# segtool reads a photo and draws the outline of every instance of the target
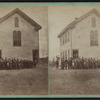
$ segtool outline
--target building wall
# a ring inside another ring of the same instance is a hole
[[[5,58],[3,57],[12,58],[27,59],[31,59],[32,61],[32,50],[35,49],[39,49],[39,38],[38,33],[31,24],[27,22],[27,21],[17,14],[14,14],[14,15],[4,21],[0,23],[0,50],[2,50],[2,57]],[[13,32],[14,30],[18,30],[21,31],[21,42],[22,46],[20,47],[14,47],[13,44]],[[14,18],[17,17],[19,18],[19,26],[17,29],[14,25]]]
[[[60,38],[60,43],[61,41],[61,37],[63,41],[65,37],[66,39],[66,33],[67,35],[69,31],[70,35],[70,41],[66,43],[60,45],[60,54],[65,51],[67,50],[67,59],[68,57],[68,50],[70,50],[70,56],[71,58],[72,54],[71,50],[73,50],[77,49],[79,52],[79,57],[89,57],[100,58],[100,17],[96,16],[98,15],[92,14],[91,15],[87,17],[83,20],[79,22],[75,25],[75,28],[66,30],[66,32],[64,32],[64,33]],[[98,46],[90,46],[90,33],[92,30],[97,31],[98,31]],[[92,27],[91,20],[93,17],[96,19],[96,27]],[[72,35],[72,40],[71,37],[71,33]],[[71,43],[71,39],[72,41],[72,46]]]
[[[86,18],[78,23],[76,25],[74,29],[72,29],[72,49],[78,49],[79,51],[79,57],[91,57],[100,58],[100,17],[99,17],[94,14],[92,14]],[[90,46],[90,31],[92,31],[93,30],[97,30],[98,32],[98,46]],[[94,16],[96,20],[96,27],[92,27],[91,20]]]
[[[61,46],[60,50],[61,58],[65,59],[69,59],[67,58],[71,57],[71,33],[70,35],[71,31],[69,28],[68,30],[64,32],[65,33],[61,36],[60,41],[60,42],[63,41],[65,43],[61,43],[60,48]],[[69,37],[69,42],[68,40]],[[68,36],[68,34],[69,34],[69,35]],[[66,35],[67,35],[67,36],[66,37]],[[64,55],[64,56],[63,57],[63,55]]]

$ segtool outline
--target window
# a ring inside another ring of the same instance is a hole
[[[66,44],[66,33],[64,36],[64,44]]]
[[[63,46],[64,44],[64,35],[63,37]]]
[[[92,21],[92,27],[96,27],[96,20],[93,16]]]
[[[18,17],[15,17],[15,27],[19,27],[19,22]]]
[[[63,35],[63,41],[65,45],[65,37]]]
[[[62,45],[64,45],[64,37],[62,37]]]
[[[61,59],[63,59],[63,52],[61,52]]]
[[[21,46],[21,32],[19,31],[13,31],[13,46]]]
[[[93,46],[98,46],[98,32],[96,31],[91,31],[90,34],[90,45]]]
[[[94,36],[93,31],[91,31],[90,34],[90,43],[91,47],[94,43],[92,42],[94,42],[93,39],[93,34]]]
[[[67,33],[65,36],[65,43],[67,43]]]
[[[69,31],[68,34],[68,39],[67,39],[69,42]]]
[[[61,60],[62,58],[62,51],[60,54]]]
[[[61,37],[61,45],[62,47],[64,40],[63,42],[63,37]]]
[[[66,56],[66,61],[67,59],[67,49],[65,52]]]
[[[68,59],[70,56],[70,50],[68,50]]]
[[[62,38],[60,38],[60,44],[62,47]]]
[[[64,59],[64,50],[63,52],[63,61]]]
[[[66,51],[64,51],[64,60],[66,60]]]
[[[95,31],[95,45],[98,46],[98,33],[99,32]]]

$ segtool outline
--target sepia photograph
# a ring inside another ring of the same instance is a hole
[[[53,95],[100,95],[100,47],[100,6],[84,6],[68,5],[66,6],[49,6],[48,9],[48,13],[49,41],[49,68],[50,80],[49,78],[50,84],[50,94]]]
[[[47,7],[45,6],[0,6],[0,95],[47,95],[48,93],[48,50],[47,46],[48,42],[47,39],[48,36],[47,31]]]

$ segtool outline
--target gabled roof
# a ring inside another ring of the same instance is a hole
[[[2,22],[11,16],[16,13],[18,14],[26,20],[38,30],[40,30],[42,27],[32,19],[20,10],[21,9],[16,8],[16,9],[12,11],[6,15],[4,17],[0,18],[0,24]]]
[[[100,17],[100,14],[95,8],[93,9],[84,15],[79,18],[77,18],[71,23],[66,26],[61,32],[58,36],[59,39],[65,31],[70,28],[73,28],[76,24],[84,19],[93,13]]]

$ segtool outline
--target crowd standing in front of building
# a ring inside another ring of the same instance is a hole
[[[30,60],[21,60],[13,58],[12,59],[8,58],[2,59],[4,58],[0,59],[0,70],[3,69],[9,70],[10,69],[19,69],[32,68],[36,68],[36,66],[38,62],[37,60],[32,61]]]
[[[65,59],[61,59],[61,69],[89,69],[100,68],[100,59],[90,58],[83,58],[85,57],[79,58],[71,58],[70,56],[70,58],[63,60]],[[57,69],[58,67],[58,62],[57,64],[58,60],[57,58],[56,63],[57,68],[56,66]]]

